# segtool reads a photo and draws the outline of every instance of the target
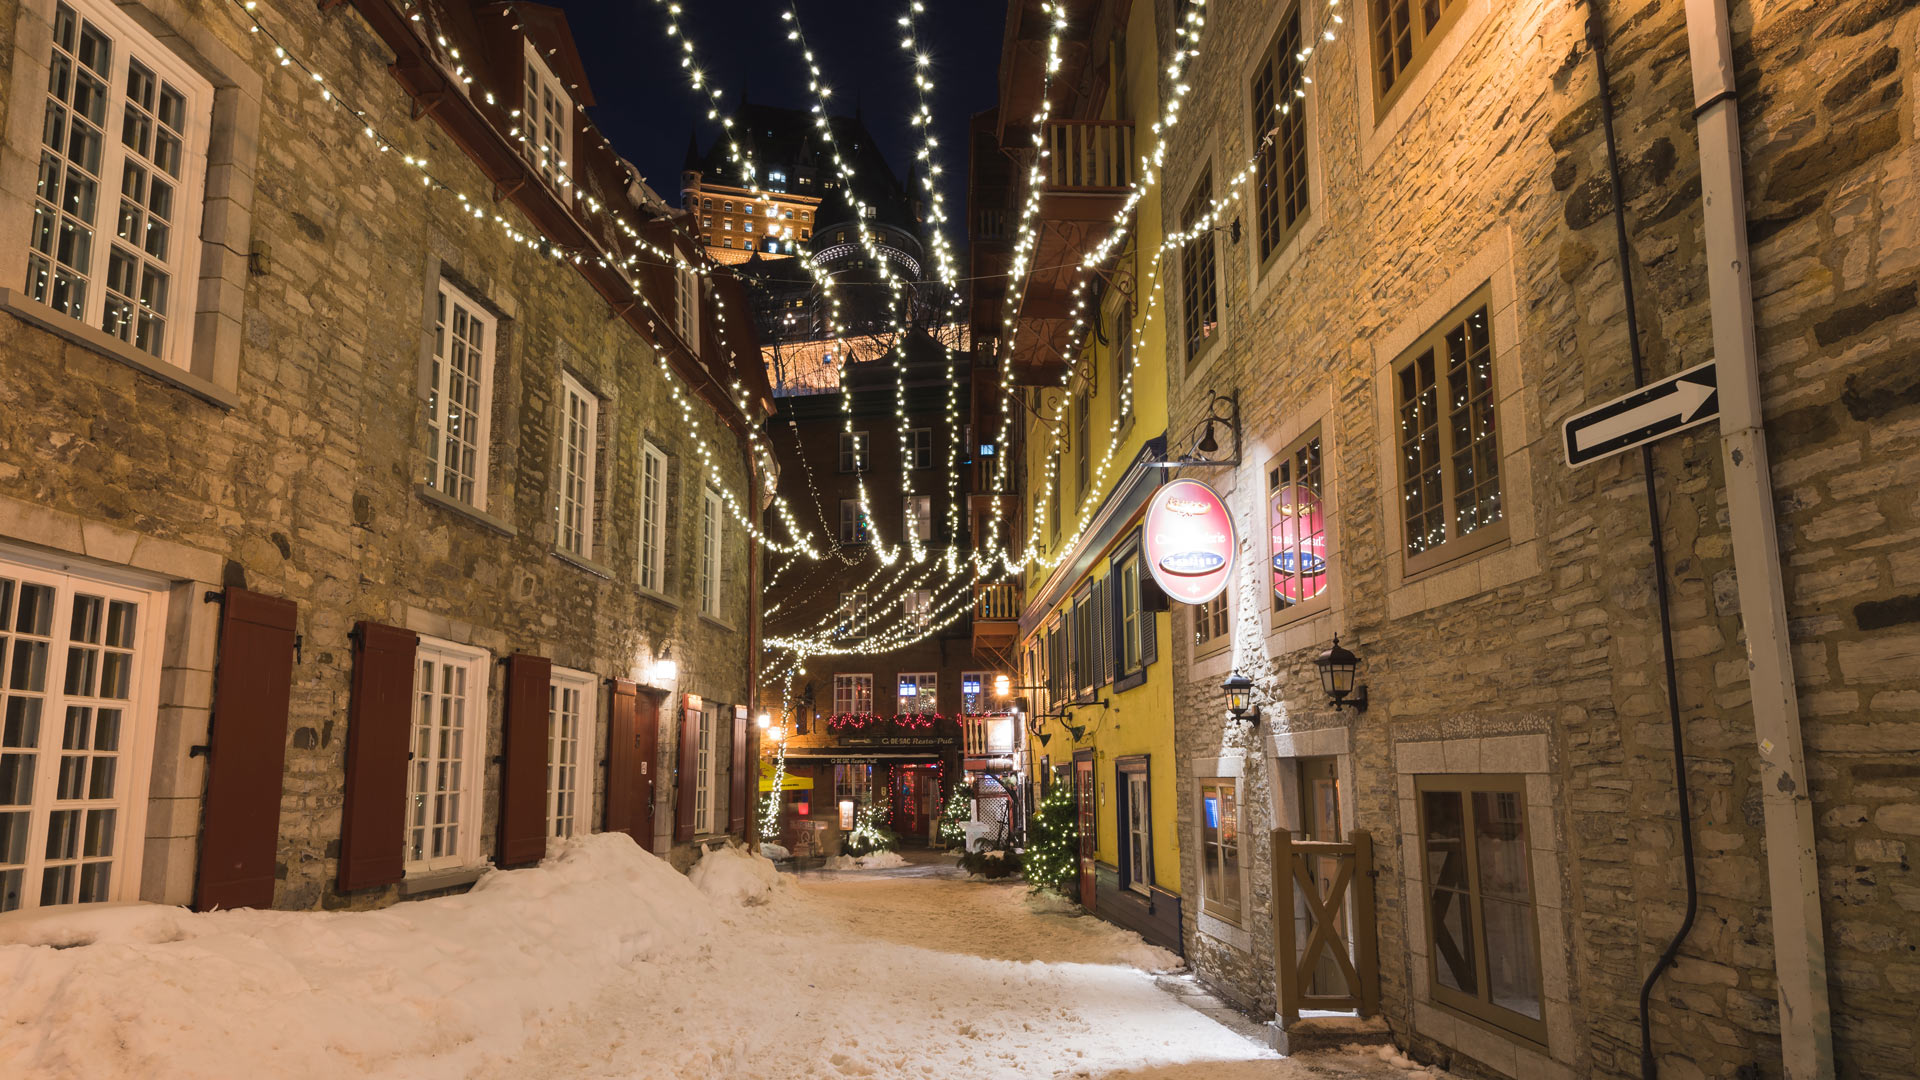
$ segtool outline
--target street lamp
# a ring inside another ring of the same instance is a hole
[[[1367,687],[1355,684],[1360,657],[1339,645],[1336,635],[1330,648],[1315,661],[1320,673],[1323,688],[1329,697],[1329,703],[1335,707],[1352,707],[1361,712],[1366,711],[1368,702]]]
[[[1009,695],[1011,691],[1011,686],[1009,677],[1004,674],[995,675],[994,684],[994,692],[996,697],[1005,697]]]
[[[1251,716],[1257,720],[1258,712],[1252,705],[1251,700],[1252,681],[1235,670],[1222,684],[1222,688],[1226,692],[1228,709],[1236,719],[1246,720]]]
[[[769,713],[763,712],[758,714],[756,721],[757,726],[760,730],[765,731],[769,729],[771,724],[771,718]]]

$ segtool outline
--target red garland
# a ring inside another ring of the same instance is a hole
[[[889,725],[908,730],[924,730],[932,728],[937,721],[963,722],[969,718],[982,718],[1001,714],[964,713],[960,714],[926,713],[905,713],[889,716],[867,713],[839,713],[826,716],[823,721],[830,730],[859,730],[879,725]]]

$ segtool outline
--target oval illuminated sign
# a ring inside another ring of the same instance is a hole
[[[1152,577],[1170,599],[1189,604],[1204,604],[1220,594],[1233,574],[1237,545],[1233,522],[1220,496],[1209,486],[1197,480],[1185,479],[1172,481],[1158,491],[1148,507],[1144,527],[1144,554]]]

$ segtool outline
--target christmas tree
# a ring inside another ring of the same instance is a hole
[[[872,801],[861,806],[857,812],[854,827],[847,835],[844,844],[845,854],[860,856],[879,851],[894,851],[899,845],[899,838],[887,828],[889,813],[888,794],[885,787],[876,787]]]
[[[964,823],[971,819],[973,788],[970,783],[957,783],[947,797],[938,826],[937,835],[941,842],[949,847],[963,844],[965,837]]]
[[[1034,890],[1050,890],[1072,898],[1068,883],[1077,881],[1079,854],[1079,833],[1078,808],[1070,785],[1060,782],[1045,796],[1030,822],[1023,869]]]

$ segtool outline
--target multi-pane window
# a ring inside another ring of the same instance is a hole
[[[1307,147],[1300,10],[1297,4],[1283,19],[1253,81],[1252,92],[1256,146],[1254,199],[1257,218],[1258,255],[1263,264],[1286,244],[1308,212]]]
[[[856,589],[841,593],[838,610],[836,632],[837,636],[844,638],[854,638],[859,636],[864,627],[862,617],[863,591]]]
[[[689,265],[682,263],[675,267],[675,315],[676,329],[684,342],[695,352],[696,356],[700,353],[699,326],[700,281],[698,272]]]
[[[924,629],[930,624],[933,612],[933,602],[931,590],[923,589],[912,589],[904,594],[902,602],[904,620],[912,627]]]
[[[664,570],[667,460],[664,454],[650,442],[643,442],[640,493],[639,580],[642,588],[658,591],[665,590]]]
[[[1328,584],[1328,545],[1323,500],[1323,471],[1320,428],[1318,424],[1272,461],[1268,469],[1267,497],[1269,510],[1270,574],[1272,609],[1277,614],[1312,605],[1324,597]]]
[[[212,94],[210,84],[166,51],[112,4],[56,4],[27,264],[26,295],[167,362],[183,367],[189,364],[190,315],[196,282],[205,151]]]
[[[423,640],[416,653],[416,676],[405,845],[406,866],[410,872],[424,872],[467,865],[477,859],[480,804],[478,785],[486,730],[488,665],[486,652],[445,642]]]
[[[868,543],[870,534],[868,518],[857,499],[841,499],[840,504],[839,537],[842,544],[855,545]]]
[[[903,497],[903,532],[923,542],[930,541],[932,537],[932,520],[931,497],[927,495],[908,495]]]
[[[1407,570],[1412,573],[1501,538],[1506,534],[1500,484],[1500,456],[1496,429],[1494,376],[1487,301],[1483,296],[1468,302],[1413,346],[1395,369],[1403,528]]]
[[[933,467],[932,431],[928,428],[914,428],[907,431],[908,459],[912,468],[923,469]]]
[[[1431,987],[1435,1000],[1522,1035],[1544,1041],[1541,977],[1531,885],[1525,790],[1521,778],[1476,774],[1416,776]]]
[[[715,706],[706,705],[699,708],[696,741],[696,775],[690,780],[694,785],[694,830],[698,835],[714,832],[715,771],[717,752],[715,736],[718,719]]]
[[[723,551],[724,527],[721,496],[713,488],[704,488],[702,494],[701,555],[699,583],[701,603],[701,614],[711,618],[719,618],[722,610],[722,585],[724,573]]]
[[[494,317],[464,293],[442,279],[437,290],[435,340],[427,402],[427,486],[477,508],[485,508],[488,476],[488,451],[496,323]]]
[[[1096,640],[1093,631],[1093,612],[1090,590],[1077,598],[1072,609],[1072,687],[1077,696],[1091,696],[1097,677],[1097,665],[1095,655]]]
[[[1149,775],[1144,761],[1137,764],[1126,763],[1121,770],[1125,798],[1124,839],[1128,855],[1126,886],[1133,891],[1146,896],[1150,889],[1152,850]]]
[[[1118,601],[1120,616],[1121,644],[1119,652],[1120,672],[1125,675],[1139,669],[1143,658],[1143,634],[1145,627],[1141,601],[1141,564],[1136,556],[1122,559],[1118,570],[1120,585]]]
[[[873,676],[869,674],[836,674],[834,684],[834,710],[836,714],[853,714],[860,715],[872,713],[873,704]]]
[[[566,186],[568,162],[571,156],[572,133],[570,120],[572,101],[530,39],[525,46],[525,76],[521,134],[523,152],[547,182]]]
[[[144,807],[131,801],[137,778],[132,769],[151,733],[151,698],[156,671],[149,627],[149,594],[0,561],[0,912],[73,903],[96,903],[133,898],[138,886],[129,864],[137,865]]]
[[[1223,648],[1228,642],[1229,616],[1227,593],[1218,596],[1193,608],[1193,641],[1195,656]]]
[[[869,446],[868,433],[864,431],[844,432],[840,435],[839,451],[839,471],[845,473],[865,472],[869,466]]]
[[[1465,0],[1370,0],[1368,7],[1374,66],[1374,95],[1377,115],[1385,112],[1431,53],[1437,43],[1468,5]]]
[[[872,799],[872,765],[863,763],[835,764],[835,797],[837,801],[850,801],[856,803],[865,803]]]
[[[961,686],[963,713],[975,714],[993,711],[988,695],[991,691],[992,677],[991,673],[979,671],[963,672]]]
[[[591,556],[593,542],[596,447],[599,400],[570,374],[563,373],[560,399],[561,411],[559,437],[560,449],[558,497],[556,501],[558,548],[583,558]]]
[[[1216,282],[1216,245],[1211,229],[1194,229],[1211,211],[1211,176],[1203,171],[1188,199],[1182,215],[1182,229],[1194,234],[1183,244],[1181,263],[1182,327],[1188,364],[1192,363],[1217,330],[1220,316]]]
[[[1241,877],[1238,829],[1237,779],[1229,776],[1199,779],[1203,911],[1212,916],[1237,924],[1242,920]]]
[[[590,832],[592,790],[590,769],[596,722],[596,681],[587,673],[554,668],[550,682],[547,798],[548,836],[569,837]]]
[[[897,699],[897,712],[901,714],[933,713],[937,711],[937,673],[902,673],[898,676]]]

